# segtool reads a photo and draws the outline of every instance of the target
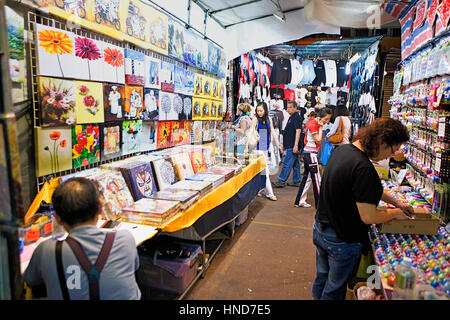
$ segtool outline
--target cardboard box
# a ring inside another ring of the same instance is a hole
[[[393,220],[389,222],[377,225],[377,227],[380,233],[412,234],[435,235],[438,233],[439,223],[439,219],[431,215],[431,214],[427,208],[414,208],[414,215],[413,219],[403,220]]]

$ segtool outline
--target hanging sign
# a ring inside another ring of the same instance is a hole
[[[424,23],[426,19],[427,15],[427,8],[428,0],[422,0],[417,4],[416,15],[413,28],[415,30],[421,27]]]

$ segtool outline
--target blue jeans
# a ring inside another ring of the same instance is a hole
[[[330,227],[325,227],[315,220],[313,232],[313,242],[316,247],[316,276],[313,283],[312,292],[313,297],[318,300],[344,300],[346,295],[347,283],[355,273],[359,265],[362,248],[362,243],[347,243],[339,240],[334,230]]]
[[[285,184],[287,180],[289,177],[291,171],[293,168],[293,183],[298,183],[301,181],[300,166],[299,157],[299,153],[295,154],[294,152],[293,154],[293,148],[288,148],[290,149],[286,149],[286,153],[285,158],[283,162],[283,166],[279,176],[278,179],[279,182]]]

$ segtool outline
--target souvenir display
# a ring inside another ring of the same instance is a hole
[[[66,128],[47,128],[35,127],[36,163],[36,176],[43,176],[62,171],[72,169],[72,131],[70,127]]]
[[[104,110],[103,91],[103,87],[102,83],[83,81],[75,81],[76,103],[76,124],[96,123],[100,123],[104,122]]]
[[[212,167],[207,169],[202,173],[206,174],[221,175],[225,177],[224,181],[226,182],[227,181],[232,178],[235,174],[235,170],[232,168],[223,167],[219,166],[214,166]]]
[[[140,133],[141,147],[141,151],[149,151],[156,150],[157,148],[157,137],[158,123],[155,121],[143,121],[142,130],[141,135]]]
[[[145,197],[149,197],[156,192],[156,185],[155,181],[151,167],[149,163],[133,163],[129,165],[122,167],[121,171],[127,183],[135,201]]]
[[[190,177],[187,177],[186,180],[198,181],[211,182],[212,184],[213,189],[217,188],[219,186],[224,183],[225,179],[225,175],[218,175],[207,173],[198,173]]]
[[[183,61],[183,52],[185,44],[184,41],[184,27],[173,19],[168,19],[168,54],[173,57],[182,61]]]
[[[174,92],[175,84],[175,80],[174,76],[175,70],[175,65],[171,63],[163,61],[161,61],[160,79],[161,83],[161,90],[164,91],[170,92]]]
[[[180,207],[179,205],[180,210],[186,210],[200,198],[200,193],[197,191],[189,190],[173,189],[169,188],[164,190],[156,192],[149,197],[152,199],[163,200],[180,201]]]
[[[169,158],[165,158],[157,160],[152,162],[154,171],[157,181],[158,187],[158,191],[163,190],[169,187],[177,181],[177,179],[174,168],[172,160]]]
[[[157,138],[157,149],[166,148],[170,147],[173,145],[172,140],[172,131],[171,127],[172,125],[172,121],[158,121]]]
[[[202,132],[203,126],[202,121],[193,121],[192,124],[192,139],[191,143],[194,144],[202,144],[203,140],[203,130]]]
[[[149,88],[144,88],[144,106],[145,110],[143,112],[143,120],[159,120],[159,105],[160,101],[159,100],[160,90],[153,89]]]
[[[72,127],[72,161],[74,169],[86,166],[100,161],[100,130],[99,126],[95,125],[76,125]]]
[[[174,166],[175,171],[177,178],[177,180],[182,180],[186,179],[186,178],[194,175],[194,173],[191,161],[189,156],[188,153],[184,152],[179,152],[181,153],[176,153],[171,156]]]
[[[133,120],[131,121],[123,121],[122,126],[122,139],[123,143],[122,148],[122,154],[127,155],[132,153],[141,152],[141,142],[139,138],[142,131],[142,120]]]
[[[124,92],[124,105],[123,109],[124,113],[124,118],[128,120],[137,119],[143,119],[144,105],[143,98],[144,88],[140,86],[125,85]]]
[[[179,209],[179,201],[161,200],[152,199],[144,198],[127,207],[123,208],[122,213],[122,220],[125,221],[149,225],[157,227],[161,227],[177,214]]]
[[[105,122],[112,121],[122,120],[123,118],[124,91],[124,86],[120,84],[103,83],[103,92],[104,112]]]
[[[100,126],[101,132],[101,138],[102,152],[101,159],[104,160],[110,159],[118,157],[122,155],[121,147],[122,145],[121,140],[122,128],[122,124],[119,122],[115,123],[110,123],[104,124]]]
[[[161,61],[159,59],[148,56],[145,56],[145,87],[148,88],[157,89],[161,89],[160,76]]]
[[[189,158],[190,156],[192,166],[195,174],[205,171],[207,168],[203,157],[203,153],[201,149],[199,150],[194,150],[189,152]]]
[[[205,181],[181,180],[183,181],[176,182],[171,186],[171,190],[172,189],[191,190],[200,192],[200,196],[203,197],[207,194],[213,189],[212,184],[211,182]]]
[[[126,84],[132,85],[143,86],[145,85],[145,55],[142,53],[131,49],[125,48],[125,80]]]
[[[76,104],[75,91],[75,81],[66,80],[54,78],[38,77],[38,95],[41,118],[41,126],[45,127],[52,126],[73,125],[76,121],[76,113],[75,108]]]

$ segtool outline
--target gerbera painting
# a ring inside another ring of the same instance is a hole
[[[78,124],[89,123],[100,123],[104,122],[104,114],[103,91],[103,83],[80,81],[75,81],[77,122]]]
[[[115,46],[109,44],[105,44],[103,55],[105,63],[104,67],[104,71],[107,81],[119,83],[123,84],[125,82],[124,75],[124,57],[123,48]],[[114,80],[113,75],[116,75]]]
[[[88,38],[84,37],[76,37],[75,40],[75,56],[87,61],[88,70],[89,74],[88,81],[93,79],[91,75],[90,61],[98,60],[102,57],[101,50],[96,43],[92,40]],[[98,80],[97,76],[95,80]]]

